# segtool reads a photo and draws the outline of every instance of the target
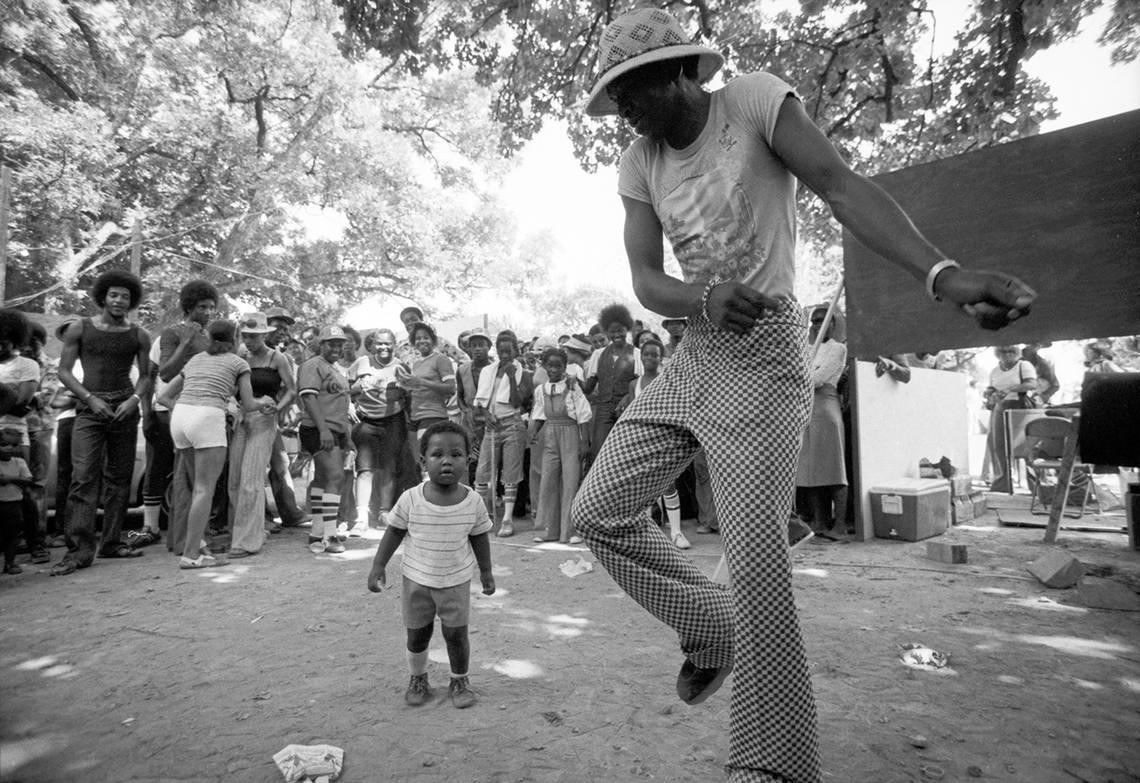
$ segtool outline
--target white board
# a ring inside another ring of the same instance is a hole
[[[853,410],[854,452],[856,475],[853,485],[856,515],[857,537],[863,541],[873,537],[869,493],[870,488],[901,478],[919,478],[919,460],[925,457],[935,463],[944,455],[963,473],[969,473],[969,439],[970,413],[967,400],[969,377],[962,373],[912,368],[910,383],[899,383],[886,376],[876,378],[874,362],[855,361]]]

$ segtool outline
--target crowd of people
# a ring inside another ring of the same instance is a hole
[[[523,342],[507,329],[492,337],[482,328],[462,332],[457,346],[441,341],[419,307],[409,306],[400,314],[404,337],[385,327],[361,333],[349,326],[302,326],[282,308],[220,320],[218,291],[206,280],[189,281],[180,291],[181,320],[151,336],[126,318],[142,299],[141,283],[126,272],[111,271],[98,278],[91,292],[97,315],[63,320],[55,332],[63,347],[57,363],[44,354],[48,334],[40,323],[7,309],[0,318],[0,501],[5,511],[5,573],[21,572],[14,555],[21,544],[34,564],[49,563],[51,547],[68,549],[51,573],[63,575],[90,565],[95,557],[133,558],[163,540],[184,568],[204,568],[260,553],[268,537],[286,527],[309,526],[308,546],[315,553],[341,554],[345,540],[384,525],[401,492],[425,479],[417,447],[427,428],[447,420],[462,426],[470,444],[465,482],[482,497],[499,537],[513,536],[518,518],[529,520],[534,542],[582,543],[569,513],[578,487],[618,417],[672,359],[685,335],[686,318],[666,318],[659,333],[634,320],[625,305],[609,304],[585,332]],[[810,344],[818,343],[811,366],[813,400],[798,459],[791,543],[812,532],[826,539],[841,538],[853,529],[848,480],[851,470],[844,320],[839,310],[818,338],[828,308],[817,304],[803,310]],[[1038,344],[995,348],[999,360],[984,396],[991,411],[1047,404],[1058,387],[1054,370]],[[701,535],[719,531],[705,454],[698,449],[682,479],[667,488],[650,509],[678,549],[691,547],[681,525],[683,490],[690,499]],[[139,431],[146,445],[142,528],[125,530]],[[877,357],[878,371],[906,383],[912,366],[937,366],[936,356]],[[1085,346],[1089,371],[1117,371],[1105,342]],[[57,457],[53,515],[43,495],[53,438]],[[297,499],[296,480],[308,477],[308,495]],[[994,491],[1009,490],[995,474]]]
[[[151,335],[128,317],[144,298],[140,280],[128,272],[113,269],[99,276],[90,290],[95,315],[65,318],[54,331],[61,345],[58,362],[46,354],[47,334],[42,324],[13,309],[0,313],[0,503],[5,504],[5,573],[20,573],[15,557],[19,544],[38,565],[52,562],[51,548],[66,550],[50,571],[60,577],[90,566],[96,558],[134,558],[163,541],[183,570],[213,567],[260,553],[270,536],[287,527],[308,526],[308,547],[315,553],[342,554],[346,539],[384,528],[401,492],[428,479],[419,448],[428,428],[449,420],[463,429],[470,445],[462,480],[481,497],[498,537],[512,537],[522,519],[536,542],[582,543],[571,522],[571,507],[580,483],[618,417],[670,361],[684,336],[685,319],[665,319],[660,334],[633,319],[627,306],[612,303],[601,311],[598,324],[580,332],[522,342],[511,330],[461,332],[455,347],[442,341],[416,305],[401,312],[403,338],[389,327],[360,332],[346,325],[302,326],[281,308],[223,319],[219,292],[206,280],[190,280],[180,290],[181,319]],[[718,532],[707,465],[699,452],[686,476],[701,533]],[[691,547],[681,527],[681,494],[672,486],[652,509],[678,549]],[[128,530],[127,509],[138,494],[143,503],[141,528]],[[56,478],[52,504],[43,498],[54,438]],[[145,441],[145,471],[139,480],[135,467],[140,435]],[[308,478],[305,497],[296,492],[301,476]]]

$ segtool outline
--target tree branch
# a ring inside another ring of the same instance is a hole
[[[0,52],[13,52],[20,59],[32,66],[46,77],[54,84],[72,101],[78,101],[80,97],[77,91],[69,84],[47,63],[34,55],[27,52],[17,52],[5,46],[0,46]]]
[[[86,44],[89,53],[100,76],[106,76],[105,62],[95,34],[79,9],[70,3],[65,3],[68,15],[74,22]]]

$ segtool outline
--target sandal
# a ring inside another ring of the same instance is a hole
[[[225,561],[219,561],[211,555],[201,554],[197,559],[191,559],[184,556],[180,556],[179,568],[185,570],[201,569],[215,567],[225,565]]]
[[[142,530],[136,531],[131,531],[127,533],[127,543],[131,548],[136,549],[157,543],[162,539],[159,533],[149,528],[143,528]]]
[[[125,544],[118,544],[115,548],[108,550],[101,550],[98,555],[99,558],[114,559],[127,559],[140,557],[144,555],[143,551],[136,550]]]
[[[77,562],[70,556],[66,556],[50,569],[50,575],[55,576],[68,575],[74,573],[78,566]]]

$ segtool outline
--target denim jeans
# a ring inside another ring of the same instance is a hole
[[[102,482],[104,514],[101,551],[111,551],[121,543],[121,532],[126,519],[138,432],[139,416],[137,411],[119,421],[112,421],[85,410],[75,416],[72,435],[72,479],[68,502],[66,530],[68,550],[81,562],[89,562],[94,556],[96,543],[95,526]]]
[[[75,416],[56,420],[56,475],[54,513],[50,521],[48,532],[53,537],[66,534],[67,498],[70,493],[73,471],[72,456],[72,436]]]
[[[260,550],[265,538],[265,496],[266,474],[270,461],[277,432],[277,413],[267,414],[256,411],[244,413],[241,422],[236,425],[230,447],[228,487],[232,535],[230,548],[253,552]]]

